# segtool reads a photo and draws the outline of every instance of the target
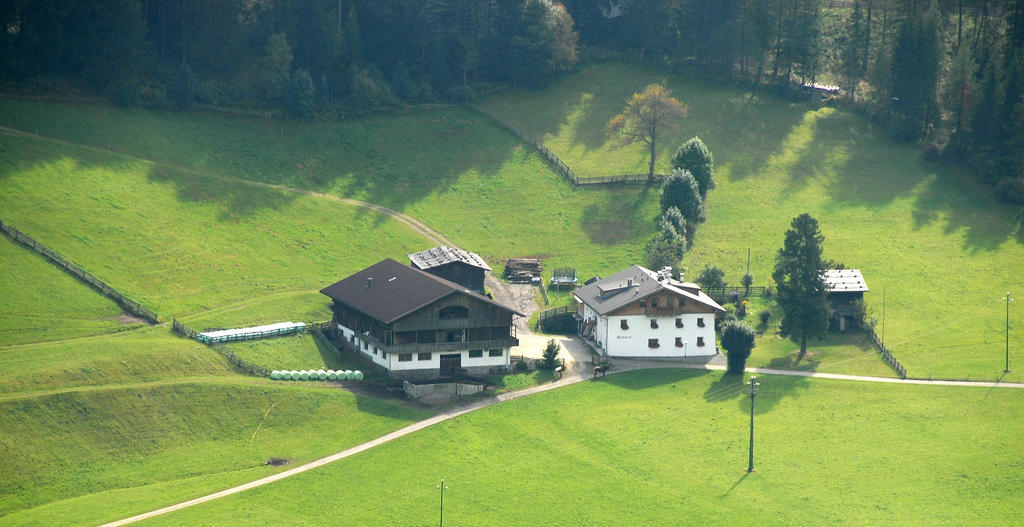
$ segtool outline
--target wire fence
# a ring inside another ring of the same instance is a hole
[[[568,181],[575,186],[586,185],[610,185],[643,184],[663,181],[667,176],[663,174],[654,174],[653,177],[646,174],[629,174],[595,177],[580,177],[554,153],[544,146],[540,140],[533,137],[495,113],[475,104],[467,103],[466,106],[470,109],[486,116],[505,128],[521,140],[533,146],[547,163]]]
[[[0,229],[11,239],[36,252],[77,278],[84,283],[92,287],[117,303],[126,311],[153,324],[158,324],[158,315],[140,304],[128,298],[77,265],[69,261],[58,253],[50,249],[38,241],[10,225],[0,221]]]

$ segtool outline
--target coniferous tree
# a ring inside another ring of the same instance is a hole
[[[822,244],[824,240],[818,229],[818,221],[805,213],[793,219],[790,229],[786,231],[784,245],[777,255],[773,277],[777,287],[777,300],[783,311],[779,334],[800,343],[799,360],[806,354],[808,337],[825,338],[828,329],[830,312],[822,273],[826,264],[822,258]]]

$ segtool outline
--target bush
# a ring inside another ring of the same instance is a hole
[[[529,371],[529,364],[525,359],[521,358],[517,360],[514,366],[515,371],[521,373]]]
[[[560,349],[560,344],[553,339],[550,339],[547,344],[543,352],[543,358],[537,366],[541,369],[552,370],[559,365],[558,356]]]
[[[731,374],[742,374],[751,351],[755,346],[755,333],[753,329],[741,322],[730,321],[724,324],[721,334],[721,343],[727,354],[727,372]]]
[[[674,168],[686,170],[692,174],[698,186],[699,191],[702,198],[706,196],[707,190],[715,187],[713,176],[713,157],[710,151],[699,137],[694,137],[680,146],[671,161]]]
[[[762,325],[767,325],[772,315],[771,311],[766,309],[759,313],[759,319]]]

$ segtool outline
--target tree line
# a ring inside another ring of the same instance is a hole
[[[580,54],[595,61],[608,56],[731,82],[742,82],[784,96],[798,95],[801,84],[818,81],[843,87],[842,103],[851,105],[904,141],[920,141],[928,154],[968,164],[1006,200],[1024,204],[1024,0],[846,0],[833,7],[831,0],[506,0],[10,0],[0,5],[0,75],[7,89],[31,92],[78,91],[109,96],[122,104],[173,107],[198,103],[245,108],[286,109],[296,116],[345,116],[402,104],[470,99],[494,85],[537,87],[576,65]]]
[[[997,194],[1004,200],[1024,204],[1024,0],[754,0],[564,0],[568,10],[574,17],[583,49],[613,49],[630,59],[731,82],[738,81],[785,96],[803,96],[800,86],[817,81],[843,88],[842,100],[891,131],[896,139],[920,142],[928,156],[966,163],[985,181],[996,186]]]
[[[576,63],[577,44],[572,17],[559,2],[548,0],[392,0],[386,1],[314,0],[10,0],[0,10],[0,76],[17,81],[16,89],[43,91],[61,89],[107,95],[124,104],[158,107],[187,105],[196,102],[246,108],[287,108],[301,117],[316,112],[342,114],[405,103],[467,98],[480,86],[494,83],[533,86]]]

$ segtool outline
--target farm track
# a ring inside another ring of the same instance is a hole
[[[578,383],[588,379],[580,370],[571,370],[563,379],[514,392],[510,392],[478,401],[465,406],[446,411],[375,439],[289,470],[197,498],[105,524],[99,527],[118,527],[194,506],[259,487],[309,471],[368,450],[380,445],[470,412],[495,405],[502,402]],[[745,371],[766,374],[807,377],[862,382],[877,382],[881,383],[1024,389],[1024,383],[1013,383],[900,379],[759,368],[750,368]],[[723,371],[725,366],[688,364],[659,361],[620,361],[612,363],[618,368],[608,373],[615,374],[640,369],[665,368],[680,368]]]

